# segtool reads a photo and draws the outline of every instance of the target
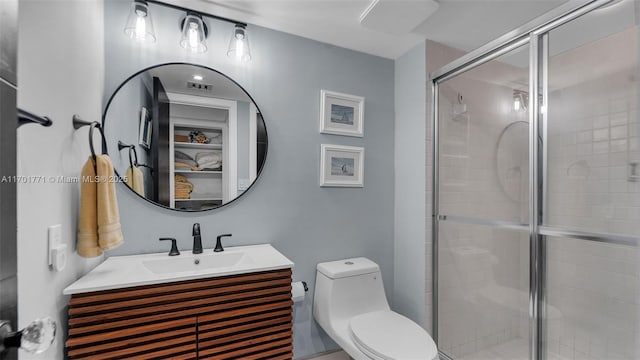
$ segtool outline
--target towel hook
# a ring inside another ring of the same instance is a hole
[[[130,149],[129,150],[128,153],[130,166],[133,168],[134,167],[138,167],[138,160],[137,153],[135,145],[126,144],[119,140],[118,143],[118,147],[119,151],[121,151],[126,148]]]
[[[129,157],[130,165],[133,167],[138,167],[138,163],[137,152],[134,146],[133,146],[129,148]]]
[[[102,128],[100,123],[96,121],[91,122],[83,120],[79,115],[73,115],[73,126],[76,130],[82,127],[86,126],[90,126],[89,135],[89,142],[91,154],[94,161],[94,167],[95,169],[96,154],[93,142],[93,131],[96,127],[99,131],[101,136],[102,148],[102,154],[104,154],[107,148],[105,135]]]

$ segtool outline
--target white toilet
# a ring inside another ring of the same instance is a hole
[[[349,355],[356,360],[431,360],[438,359],[437,347],[428,333],[416,323],[405,317],[390,310],[385,294],[380,270],[378,265],[369,259],[361,257],[317,264],[317,270],[313,309],[314,318],[331,338]]]

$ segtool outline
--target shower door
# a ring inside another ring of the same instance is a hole
[[[638,65],[640,1],[625,0],[588,13],[542,35],[539,40],[548,53],[544,55],[542,79],[546,89],[547,106],[542,117],[546,124],[544,200],[544,215],[539,233],[545,235],[546,279],[544,291],[546,299],[544,349],[548,359],[575,360],[631,360],[640,358],[640,259],[637,245],[640,234],[640,127],[638,111],[640,69]]]
[[[457,76],[438,84],[438,195],[440,220],[438,224],[438,344],[441,351],[455,359],[527,359],[529,338],[529,183],[529,125],[526,94],[529,87],[529,47],[516,45],[514,49],[499,57]],[[518,109],[514,108],[514,99],[518,100]]]
[[[433,305],[434,335],[444,358],[461,359],[640,360],[640,130],[638,107],[640,100],[640,0],[595,0],[576,4],[569,3],[471,53],[433,73],[434,106],[433,249],[434,292]]]

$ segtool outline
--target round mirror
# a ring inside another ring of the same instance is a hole
[[[267,148],[266,127],[258,106],[244,89],[224,74],[202,66],[182,63],[173,63],[155,66],[136,73],[119,86],[108,102],[103,119],[108,151],[116,171],[130,189],[146,200],[167,208],[185,211],[198,211],[212,209],[228,203],[239,197],[254,183],[264,164]]]

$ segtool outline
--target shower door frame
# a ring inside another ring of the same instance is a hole
[[[544,345],[545,335],[545,240],[547,236],[559,236],[583,240],[625,245],[638,246],[638,239],[630,236],[578,231],[554,226],[545,226],[543,221],[544,211],[540,212],[544,205],[545,195],[538,190],[545,189],[546,175],[547,120],[546,114],[540,111],[540,98],[546,105],[548,92],[547,76],[548,46],[548,32],[615,0],[590,0],[581,4],[567,3],[459,58],[435,71],[430,74],[430,79],[432,94],[432,132],[433,136],[432,209],[432,251],[433,255],[432,268],[433,277],[432,286],[432,336],[438,344],[438,250],[439,222],[443,221],[490,226],[494,228],[522,230],[529,233],[530,256],[529,261],[529,360],[543,360],[546,356]],[[529,184],[536,184],[529,187],[529,224],[521,224],[462,217],[439,213],[439,84],[528,44],[529,48],[529,102],[528,106],[529,124]],[[441,351],[440,356],[445,359],[451,359]],[[542,138],[542,148],[536,139]]]

